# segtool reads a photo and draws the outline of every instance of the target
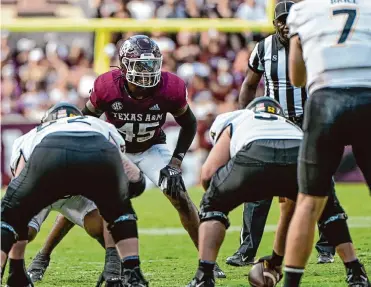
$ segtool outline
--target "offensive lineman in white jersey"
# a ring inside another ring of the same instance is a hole
[[[26,286],[30,282],[32,278],[27,278],[28,276],[25,271],[25,264],[24,260],[18,258],[18,254],[23,254],[26,245],[35,239],[44,221],[52,210],[59,212],[75,224],[85,229],[90,236],[96,239],[104,248],[105,244],[103,234],[103,221],[95,204],[90,200],[82,196],[78,195],[61,199],[39,212],[28,224],[28,233],[19,233],[18,240],[13,246],[8,256],[9,266],[9,275],[7,279],[7,286]],[[10,164],[10,168],[14,178],[19,175],[23,168],[20,164],[21,158],[25,156],[23,150],[27,150],[35,133],[28,133],[16,139],[13,144]]]
[[[249,202],[278,196],[289,198],[281,203],[281,215],[272,255],[260,259],[274,280],[274,287],[282,277],[281,267],[283,260],[285,244],[285,238],[298,192],[297,177],[297,158],[303,134],[300,128],[285,118],[281,107],[277,101],[268,97],[261,97],[253,100],[246,109],[224,114],[217,117],[210,130],[210,135],[214,146],[202,169],[201,178],[203,186],[206,192],[202,199],[200,217],[201,224],[199,230],[200,237],[199,244],[199,267],[193,280],[189,283],[188,287],[200,286],[209,287],[215,286],[212,270],[220,247],[229,224],[228,213],[244,202]],[[328,202],[318,223],[324,226],[324,232],[328,230],[332,231],[331,226],[334,222],[346,229],[347,225],[345,220],[346,216],[334,197],[331,197]],[[258,284],[251,275],[249,280],[253,284]],[[346,243],[351,246],[351,240]]]
[[[18,254],[23,254],[27,244],[34,240],[42,225],[51,211],[53,210],[58,212],[68,219],[72,223],[81,227],[92,237],[96,239],[103,248],[106,248],[106,257],[104,270],[101,276],[104,281],[110,281],[110,279],[120,277],[121,270],[120,259],[115,248],[105,246],[105,242],[103,236],[103,222],[98,210],[94,202],[82,196],[79,195],[75,196],[69,196],[55,202],[38,213],[28,224],[28,234],[24,233],[20,233],[17,242],[13,246],[9,254],[9,275],[7,279],[7,286],[11,287],[16,286],[26,286],[30,280],[34,279],[32,273],[26,274],[24,266],[24,260],[18,258]],[[13,145],[10,166],[12,172],[14,177],[18,176],[23,168],[20,163],[22,158],[29,149],[32,140],[35,135],[36,129],[32,132],[28,133],[16,139]],[[129,191],[132,197],[137,196],[139,191],[143,191],[145,185],[145,181],[143,176],[139,169],[127,159],[125,163],[127,173],[130,172],[129,183]],[[84,120],[88,122],[92,120],[88,119]],[[47,132],[52,132],[48,128]],[[67,233],[69,229],[63,231]],[[60,220],[59,215],[57,220]]]
[[[315,223],[322,211],[328,196],[328,188],[331,183],[331,178],[339,165],[345,145],[352,145],[354,155],[370,189],[371,187],[371,66],[371,0],[306,0],[292,6],[287,22],[290,30],[290,81],[296,86],[307,86],[310,94],[306,107],[303,129],[304,133],[303,143],[299,157],[299,181],[300,191],[297,207],[289,230],[286,250],[285,287],[299,286],[301,277],[312,249]],[[370,286],[364,268],[355,255],[344,260],[345,256],[354,250],[347,252],[338,252],[346,267],[348,286]]]
[[[67,103],[60,103],[51,108],[46,114],[41,124],[25,135],[21,156],[15,172],[16,176],[11,182],[1,203],[1,259],[2,275],[9,252],[16,241],[27,239],[27,224],[40,210],[69,195],[82,195],[94,201],[99,208],[101,215],[107,223],[107,229],[104,234],[106,246],[117,247],[120,257],[127,262],[123,282],[119,276],[107,282],[107,286],[148,286],[141,273],[139,265],[136,216],[130,202],[129,179],[140,178],[140,171],[127,158],[124,153],[125,143],[113,125],[92,117],[82,115],[78,108]],[[32,286],[32,282],[23,282],[26,284],[17,286]],[[24,248],[19,257],[24,260]]]

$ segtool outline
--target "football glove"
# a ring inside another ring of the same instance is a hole
[[[163,192],[173,198],[178,198],[180,192],[185,192],[186,190],[184,182],[182,176],[181,170],[177,168],[167,165],[167,166],[162,169],[161,168],[160,175],[158,185],[160,186]]]
[[[97,282],[96,287],[100,287],[103,286],[104,282],[106,283],[105,286],[106,287],[123,287],[123,283],[121,277],[109,278],[109,279],[105,276],[104,272],[102,272]]]

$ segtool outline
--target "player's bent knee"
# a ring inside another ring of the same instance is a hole
[[[102,237],[103,235],[103,221],[97,209],[95,209],[87,214],[84,218],[84,228],[87,233],[93,238],[98,239]]]
[[[346,221],[348,216],[344,213],[340,213],[342,214],[337,214],[330,217],[326,220],[320,224],[320,229],[324,234],[328,240],[331,245],[336,246],[337,246],[343,243],[347,243],[352,242],[351,237],[348,226]]]
[[[327,198],[326,196],[323,197],[313,196],[305,194],[299,193],[298,198],[296,204],[296,209],[301,209],[305,210],[307,214],[315,216],[319,218],[326,204]]]
[[[212,220],[215,220],[221,222],[224,226],[225,224],[226,229],[228,229],[230,225],[230,223],[227,215],[222,212],[218,211],[208,211],[204,212],[200,212],[200,223]]]
[[[1,251],[2,251],[7,254],[9,253],[13,245],[16,241],[18,239],[18,235],[13,227],[7,223],[3,221],[1,221]]]
[[[108,224],[108,228],[110,231],[115,243],[120,242],[118,241],[128,239],[131,238],[137,238],[138,236],[137,223],[136,224],[137,218],[138,217],[134,214],[124,214],[115,220],[111,223]]]
[[[33,241],[36,237],[38,232],[35,228],[29,226],[28,229],[28,234],[27,239],[28,237],[28,242],[29,242]]]

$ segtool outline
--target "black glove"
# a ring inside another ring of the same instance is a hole
[[[116,278],[106,279],[103,273],[100,276],[96,285],[96,287],[100,287],[103,286],[104,282],[106,282],[105,287],[123,287],[123,283],[121,278]]]
[[[174,167],[167,165],[167,166],[162,169],[161,168],[160,175],[158,185],[161,187],[162,191],[168,195],[173,198],[177,198],[179,196],[180,192],[182,192],[186,191],[185,185],[182,176],[181,170],[175,167]]]
[[[121,269],[121,263],[119,255],[116,249],[117,248],[107,248],[106,250],[105,261],[104,269],[100,276],[96,285],[96,287],[100,287],[102,286],[109,287],[107,286],[114,287],[123,287]],[[104,286],[104,281],[106,284]]]

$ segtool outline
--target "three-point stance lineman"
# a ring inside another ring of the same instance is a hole
[[[17,240],[27,238],[28,223],[40,210],[69,195],[82,195],[95,202],[110,232],[105,232],[106,245],[110,242],[112,246],[116,246],[120,256],[126,262],[124,286],[148,286],[140,271],[138,252],[138,238],[136,216],[131,204],[128,191],[129,179],[135,171],[134,166],[124,154],[125,142],[113,126],[93,117],[83,116],[76,106],[68,104],[58,104],[49,110],[43,119],[42,124],[29,132],[17,168],[17,177],[12,180],[1,203],[1,259],[2,275],[10,249]],[[121,277],[116,280],[108,283],[107,286],[122,286]],[[24,252],[18,256],[24,259]]]
[[[239,101],[241,108],[244,108],[255,98],[257,86],[263,76],[265,83],[265,96],[273,98],[279,102],[283,109],[286,118],[301,127],[303,119],[304,106],[307,99],[307,95],[305,87],[302,88],[293,86],[289,80],[289,46],[288,29],[286,22],[289,12],[294,2],[292,1],[281,1],[276,5],[273,23],[276,33],[265,38],[257,43],[250,57],[248,65],[246,77],[240,90]],[[244,204],[240,247],[234,255],[227,258],[227,264],[235,266],[241,266],[252,263],[257,252],[263,235],[265,223],[267,219],[272,200],[271,199],[258,202],[252,202]],[[318,263],[330,263],[334,262],[335,247],[329,244],[319,226],[320,238],[316,244],[316,248],[318,252]]]
[[[272,255],[261,259],[274,280],[274,287],[282,277],[281,267],[285,248],[286,236],[291,217],[294,210],[294,203],[298,194],[297,173],[297,158],[303,134],[299,127],[285,119],[280,105],[273,99],[266,97],[256,99],[248,105],[247,110],[237,111],[218,116],[211,128],[212,141],[216,142],[203,167],[201,177],[204,188],[207,190],[202,199],[200,215],[199,266],[195,276],[188,287],[202,286],[211,287],[215,285],[212,270],[226,231],[229,225],[228,213],[242,203],[265,199],[277,196],[289,198],[281,204],[281,214],[275,239]],[[343,250],[353,250],[348,256],[355,256],[351,241],[347,233],[342,231],[347,230],[346,216],[334,197],[330,196],[319,222],[331,244],[337,246],[340,241],[345,243],[338,247]],[[333,190],[333,185],[328,187]]]

